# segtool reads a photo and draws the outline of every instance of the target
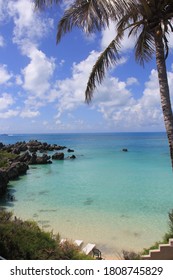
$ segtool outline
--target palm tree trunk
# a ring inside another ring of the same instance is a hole
[[[173,117],[171,105],[169,89],[167,73],[165,58],[164,48],[164,44],[162,38],[163,37],[156,33],[155,37],[156,57],[157,68],[158,72],[158,76],[160,91],[161,103],[164,119],[165,126],[169,144],[170,154],[172,166],[173,169]],[[160,34],[162,34],[161,31]]]

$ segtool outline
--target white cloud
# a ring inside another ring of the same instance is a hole
[[[10,109],[11,106],[15,103],[13,98],[12,95],[11,95],[7,93],[2,93],[4,94],[0,95],[0,119],[6,119],[17,116],[19,114],[19,110],[17,109]]]
[[[13,38],[13,42],[17,44],[21,50],[22,54],[28,57],[30,61],[26,67],[22,69],[22,76],[16,75],[16,84],[21,87],[30,94],[25,101],[25,103],[31,106],[26,108],[31,110],[33,110],[32,106],[34,102],[39,106],[43,106],[43,103],[38,105],[39,101],[36,99],[44,99],[48,100],[49,98],[48,92],[51,88],[50,84],[50,80],[53,74],[55,67],[55,60],[52,58],[48,58],[43,51],[39,50],[38,47],[40,40],[48,34],[53,26],[53,19],[46,16],[44,18],[39,11],[35,11],[33,1],[29,0],[8,0],[8,12],[9,16],[13,19],[14,23]],[[54,98],[51,95],[50,99]],[[32,98],[29,97],[32,95]]]
[[[22,118],[34,118],[40,115],[40,112],[38,111],[31,111],[30,109],[26,109],[22,111],[20,115]]]
[[[7,16],[6,10],[7,2],[8,1],[0,0],[0,22],[4,22],[6,20]]]
[[[34,5],[32,1],[28,0],[22,0],[12,1],[10,0],[8,3],[8,11],[9,15],[13,18],[15,26],[14,31],[14,36],[13,38],[14,42],[21,46],[23,51],[25,52],[25,50],[24,46],[26,46],[30,42],[35,43],[41,38],[45,36],[53,25],[53,20],[49,18],[41,19],[38,12],[34,11]]]
[[[47,58],[45,54],[41,51],[35,48],[34,47],[31,51],[30,49],[30,54],[29,56],[31,60],[29,64],[24,68],[22,72],[24,76],[24,81],[23,88],[28,91],[29,91],[34,94],[35,94],[35,96],[40,98],[44,97],[44,96],[50,88],[50,85],[49,80],[51,77],[55,68],[55,64],[53,59],[51,59]]]
[[[65,62],[65,61],[66,60],[62,59],[59,64],[61,66],[63,66]]]
[[[153,69],[150,74],[148,81],[145,84],[145,88],[143,92],[141,97],[135,100],[130,94],[126,94],[126,98],[123,99],[122,102],[120,97],[121,94],[128,84],[125,84],[124,87],[120,88],[119,95],[112,96],[112,103],[107,101],[97,104],[104,117],[112,128],[115,127],[116,129],[127,130],[127,129],[131,130],[157,130],[164,129],[163,115],[162,113],[160,97],[158,79],[157,75],[157,71]],[[173,73],[169,71],[168,76],[170,91],[170,95],[173,103]],[[116,96],[119,100],[113,100]],[[116,87],[118,89],[118,83]],[[121,102],[119,105],[118,102]]]
[[[9,73],[7,69],[7,65],[0,65],[0,84],[5,84],[6,83],[11,79],[12,75],[13,74]]]
[[[134,85],[134,84],[138,85],[139,84],[137,79],[134,77],[130,77],[126,79],[128,80],[126,82],[128,86]]]
[[[42,99],[37,99],[36,96],[29,95],[29,97],[24,101],[25,107],[26,108],[28,109],[29,108],[33,110],[35,110],[39,108],[44,106],[45,105],[45,101],[41,100]]]
[[[116,30],[115,23],[111,22],[110,21],[109,27],[102,31],[101,48],[104,49],[107,47],[116,36]],[[124,53],[125,53],[130,50],[134,48],[135,42],[135,38],[132,36],[128,37],[128,31],[126,31],[123,39],[121,43],[121,52]]]
[[[15,80],[16,78],[16,84],[20,86],[20,85],[24,84],[23,83],[21,75],[16,75]]]
[[[73,64],[72,73],[72,77],[64,80],[61,80],[57,81],[56,89],[58,93],[59,99],[58,106],[57,104],[58,111],[57,118],[59,118],[64,111],[72,110],[75,108],[84,104],[85,97],[84,95],[85,89],[87,82],[88,77],[93,65],[99,55],[100,54],[94,51],[90,53],[90,54],[87,58],[87,59],[77,64],[75,63]]]
[[[7,93],[2,93],[4,94],[0,95],[0,111],[1,111],[8,108],[8,107],[14,103],[14,101],[11,95]]]
[[[5,119],[14,117],[18,115],[20,113],[18,112],[20,111],[16,110],[9,109],[8,111],[4,112],[0,112],[0,119]]]
[[[95,92],[91,105],[88,109],[95,110],[102,114],[102,116],[110,130],[129,130],[133,131],[146,130],[156,130],[163,129],[164,127],[162,112],[160,102],[159,87],[158,82],[157,71],[153,69],[150,74],[148,80],[145,84],[145,89],[136,96],[141,96],[136,99],[132,94],[128,87],[137,85],[136,90],[140,91],[140,87],[138,87],[138,80],[134,77],[129,77],[124,81],[119,80],[119,79],[108,74],[102,84]],[[73,64],[72,73],[72,77],[61,81],[57,81],[56,89],[59,96],[59,101],[57,107],[58,111],[56,117],[57,124],[61,126],[65,125],[62,121],[62,117],[63,113],[74,112],[78,107],[84,106],[84,93],[88,77],[94,63],[98,57],[99,53],[93,51],[87,58],[86,60],[82,61],[78,64]],[[169,71],[168,76],[171,92],[171,97],[173,100],[173,73]]]
[[[0,35],[0,47],[4,47],[5,43],[4,39],[2,35]]]

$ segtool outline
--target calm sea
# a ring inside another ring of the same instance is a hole
[[[35,139],[53,144],[63,145],[75,150],[76,160],[53,161],[53,164],[47,165],[31,166],[27,173],[18,180],[10,182],[9,190],[15,197],[15,201],[6,203],[5,199],[0,199],[0,205],[5,207],[20,218],[36,220],[43,229],[50,231],[59,232],[62,238],[81,239],[87,242],[96,243],[105,255],[115,256],[120,253],[122,249],[139,251],[148,246],[152,245],[155,241],[159,241],[168,229],[168,213],[173,207],[173,175],[169,155],[167,140],[164,133],[98,133],[96,134],[55,134],[23,135],[0,136],[0,142],[7,143]],[[122,148],[127,148],[129,152],[122,152]],[[65,149],[65,157],[69,155]]]

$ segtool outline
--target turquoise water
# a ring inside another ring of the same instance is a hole
[[[53,161],[52,165],[33,166],[29,169],[26,176],[22,176],[19,180],[10,182],[10,192],[15,195],[15,201],[7,204],[2,198],[0,204],[11,210],[18,216],[35,220],[45,229],[60,233],[62,238],[77,239],[82,239],[86,242],[96,243],[106,255],[114,256],[120,253],[122,249],[138,251],[145,247],[152,245],[155,241],[159,240],[168,229],[168,213],[173,207],[173,177],[169,155],[167,140],[164,133],[111,133],[103,134],[76,134],[30,135],[1,136],[0,140],[4,143],[12,143],[25,140],[35,139],[53,144],[63,145],[75,150],[76,160]],[[122,148],[127,148],[128,152],[122,152]],[[65,149],[65,156],[69,155]]]

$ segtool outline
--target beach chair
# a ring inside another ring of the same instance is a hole
[[[74,243],[74,245],[78,246],[80,249],[82,247],[83,241],[84,240],[75,240]]]
[[[93,257],[96,257],[96,259],[101,260],[102,259],[101,252],[99,249],[95,248],[92,249]]]
[[[67,239],[61,239],[60,243],[61,245],[67,241]]]
[[[87,255],[91,254],[93,249],[96,245],[91,243],[88,243],[82,250],[82,252],[86,254]]]

